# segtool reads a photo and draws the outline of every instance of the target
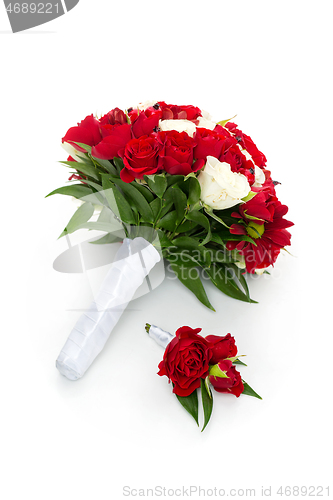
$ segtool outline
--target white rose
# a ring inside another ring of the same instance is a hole
[[[197,119],[199,122],[200,123],[196,126],[200,128],[205,128],[211,130],[212,130],[216,127],[216,123],[204,117],[198,117]]]
[[[199,175],[198,178],[201,188],[201,201],[216,210],[227,209],[241,202],[242,198],[246,197],[250,191],[250,186],[246,178],[243,174],[232,172],[229,163],[221,162],[216,158],[208,155],[206,165]]]
[[[256,165],[255,168],[255,183],[252,185],[255,187],[260,187],[264,184],[265,180],[265,175],[262,169]]]
[[[202,117],[208,120],[211,120],[212,117],[209,112],[205,111],[206,110],[201,110]]]
[[[160,120],[159,125],[160,129],[163,131],[167,131],[174,130],[178,132],[183,132],[183,131],[187,132],[190,137],[194,137],[193,136],[196,130],[196,128],[195,124],[191,121],[183,119],[176,119],[174,120]]]
[[[65,142],[61,144],[62,148],[76,161],[78,162],[82,162],[82,159],[78,156],[76,155],[81,154],[83,157],[84,155],[85,154],[75,149],[71,144]]]

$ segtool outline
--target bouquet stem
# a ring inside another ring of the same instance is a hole
[[[175,335],[165,331],[158,327],[154,325],[152,325],[146,324],[145,328],[149,336],[156,341],[157,344],[161,346],[165,349],[166,347],[169,343],[175,336]]]

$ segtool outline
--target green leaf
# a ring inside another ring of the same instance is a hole
[[[115,157],[114,156],[113,160],[112,160],[118,172],[118,175],[123,168],[124,168],[124,164],[121,158]]]
[[[158,237],[155,230],[152,226],[145,225],[142,225],[138,226],[132,226],[128,228],[128,236],[131,240],[137,237],[141,237],[145,239],[146,239],[146,241],[150,243],[156,248],[160,248],[159,241]]]
[[[244,387],[244,391],[241,393],[247,395],[254,397],[255,397],[262,400],[261,396],[258,395],[244,380],[242,380]]]
[[[107,206],[103,206],[98,218],[98,222],[100,222],[113,223],[115,219],[113,212]]]
[[[150,207],[153,213],[154,219],[154,221],[156,221],[160,214],[162,207],[162,201],[160,198],[156,198],[150,203]]]
[[[181,236],[173,239],[173,244],[178,247],[182,249],[193,250],[197,250],[201,252],[202,252],[206,249],[204,249],[199,245],[198,241],[193,238],[189,236]]]
[[[187,198],[184,192],[176,185],[172,187],[173,196],[173,200],[176,210],[177,216],[176,223],[178,224],[184,219],[186,211],[187,203]]]
[[[175,210],[168,213],[162,218],[159,221],[157,225],[158,228],[163,228],[169,231],[173,232],[176,227],[177,213]]]
[[[233,276],[229,274],[229,269],[226,265],[213,263],[210,269],[205,269],[206,272],[214,285],[221,291],[228,296],[235,298],[242,301],[249,302],[255,302],[246,295],[239,287]]]
[[[141,184],[139,182],[133,181],[131,185],[135,187],[146,199],[149,202],[147,203],[151,203],[155,198],[154,197],[154,195],[150,190],[147,185]]]
[[[87,223],[88,227],[86,228],[90,229],[102,231],[106,231],[108,234],[99,239],[90,243],[102,244],[111,243],[122,240],[123,238],[116,236],[115,232],[116,230],[119,235],[119,231],[123,232],[123,228],[121,224],[115,217],[114,213],[108,207],[104,206],[99,216],[97,221]]]
[[[91,166],[92,165],[94,165],[93,160],[88,155],[88,153],[79,151],[76,154],[77,158],[78,156],[81,162]]]
[[[150,223],[154,223],[154,216],[152,210],[143,194],[138,190],[131,184],[125,182],[118,178],[112,177],[112,182],[119,186],[125,195],[134,205],[140,214],[142,215],[143,221]]]
[[[162,210],[160,216],[161,218],[169,212],[174,203],[173,196],[173,191],[172,186],[168,188],[167,189],[161,198],[162,200]]]
[[[173,243],[176,247],[187,250],[191,251],[195,250],[201,255],[200,259],[204,262],[206,266],[210,267],[211,263],[210,253],[205,247],[201,246],[197,240],[188,236],[181,236],[173,239]]]
[[[66,227],[59,237],[60,238],[65,235],[72,233],[78,229],[85,223],[90,219],[94,212],[94,208],[92,204],[88,202],[86,202],[79,207],[71,218]]]
[[[167,178],[167,182],[168,186],[171,186],[180,182],[184,181],[184,176],[180,175],[168,175]]]
[[[158,246],[161,248],[167,248],[173,246],[173,244],[167,237],[163,230],[161,230],[157,229],[156,232],[158,236]]]
[[[207,207],[204,208],[204,209],[207,214],[215,220],[224,226],[229,229],[229,226],[219,217],[215,214],[211,208]]]
[[[90,153],[91,153],[91,151],[92,147],[83,143],[71,141],[72,142],[75,144],[76,144],[87,152]]]
[[[193,417],[199,427],[198,414],[198,401],[197,390],[195,390],[188,396],[178,396],[176,393],[176,396],[178,400],[189,414]]]
[[[229,240],[223,240],[219,234],[217,233],[212,233],[211,240],[212,241],[215,243],[216,243],[224,248],[226,248],[226,242]]]
[[[179,233],[188,232],[193,230],[197,225],[195,222],[189,220],[185,220],[182,224],[177,227],[176,232]]]
[[[214,377],[221,378],[229,378],[226,373],[226,371],[221,370],[221,369],[218,364],[214,364],[216,365],[212,365],[209,370],[209,375]]]
[[[189,181],[189,191],[188,202],[191,206],[195,204],[200,200],[201,190],[200,184],[196,177],[190,177],[188,183]]]
[[[133,213],[130,206],[123,196],[118,190],[115,185],[110,182],[106,177],[102,177],[102,182],[104,193],[109,205],[111,210],[120,218],[122,222],[135,225],[136,221]]]
[[[215,311],[208,298],[205,290],[203,285],[201,281],[199,272],[197,268],[197,264],[192,261],[187,262],[182,259],[181,254],[172,254],[172,261],[169,260],[172,269],[180,281],[207,307],[212,310]]]
[[[213,407],[213,399],[212,394],[209,388],[205,383],[205,382],[202,378],[201,381],[201,394],[204,413],[204,425],[201,432],[203,432],[209,421],[212,413]]]
[[[246,203],[247,202],[251,200],[254,196],[256,196],[257,193],[252,191],[250,191],[246,197],[242,198],[242,201]]]
[[[145,176],[145,180],[146,180],[151,190],[161,199],[167,187],[167,181],[164,174],[155,174],[157,175],[153,175]]]
[[[237,116],[238,115],[234,115],[234,116],[228,119],[222,120],[218,122],[218,124],[224,127],[226,124],[227,123],[231,120]]]
[[[230,264],[230,266],[234,271],[247,296],[250,301],[250,294],[247,282],[243,274],[241,269],[239,269],[236,265],[232,264]]]
[[[96,182],[89,179],[86,179],[85,182],[86,183],[90,186],[92,187],[97,191],[102,191],[103,189],[101,184],[97,183]],[[106,173],[105,175],[107,175]]]
[[[184,181],[186,181],[190,178],[193,177],[191,178],[196,178],[196,174],[195,172],[191,172],[185,176],[184,177]]]
[[[103,167],[109,174],[113,175],[117,175],[117,171],[116,169],[109,160],[105,160],[97,158],[93,156],[92,157],[94,161],[94,162]]]
[[[103,205],[107,205],[107,202],[105,197],[103,193],[103,189],[101,185],[89,179],[85,179],[85,183],[89,186],[93,188],[93,192],[92,193],[89,197],[89,201],[90,201],[95,204]]]
[[[206,236],[200,245],[204,245],[210,241],[212,236],[210,224],[208,219],[202,212],[198,211],[191,211],[186,215],[186,219],[193,221],[202,226],[207,231],[207,235]]]
[[[96,180],[100,180],[100,176],[96,169],[93,165],[88,165],[87,163],[83,163],[72,161],[63,161],[59,162],[71,168],[74,168],[75,170]]]
[[[253,220],[264,221],[264,219],[259,218],[248,214],[246,209],[244,209],[244,213],[247,219]]]
[[[209,375],[207,375],[204,381],[205,385],[207,391],[209,396],[212,397],[212,394],[210,388]]]
[[[223,249],[209,248],[208,249],[211,257],[211,261],[213,262],[222,263],[227,263],[229,264],[235,262],[235,260],[232,256],[232,253]]]
[[[242,366],[247,366],[245,363],[238,359],[237,359],[233,361],[233,364],[244,365]]]
[[[71,196],[75,198],[80,199],[84,197],[93,193],[93,192],[87,185],[81,184],[71,184],[57,189],[45,196],[48,197],[55,194],[59,194]]]
[[[256,242],[250,237],[246,235],[242,235],[232,234],[228,231],[224,230],[225,231],[219,231],[213,235],[216,235],[216,240],[215,237],[212,237],[212,240],[218,243],[217,237],[218,238],[219,237],[222,242],[223,246],[225,246],[226,241],[247,241],[257,246]]]

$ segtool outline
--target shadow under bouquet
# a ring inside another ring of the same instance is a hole
[[[103,347],[112,329],[137,288],[158,261],[165,259],[179,280],[207,307],[214,310],[204,287],[202,277],[209,278],[222,293],[239,300],[252,302],[245,273],[261,273],[274,264],[281,250],[290,244],[290,234],[286,229],[294,224],[284,218],[289,208],[277,199],[276,186],[266,165],[266,159],[249,136],[244,133],[231,120],[213,121],[209,114],[192,105],[178,106],[159,101],[144,103],[135,108],[124,110],[116,108],[99,118],[91,115],[67,131],[62,141],[70,156],[62,163],[72,170],[67,185],[51,192],[48,196],[56,194],[68,195],[80,200],[80,205],[60,236],[82,229],[103,231],[103,236],[92,243],[106,245],[123,240],[121,252],[105,281],[98,296],[87,313],[79,320],[57,361],[58,368],[69,378],[75,379],[81,376]],[[133,279],[136,271],[139,279]]]

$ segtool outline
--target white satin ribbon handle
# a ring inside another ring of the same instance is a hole
[[[157,250],[141,236],[132,240],[125,238],[117,253],[115,259],[95,299],[87,311],[81,315],[69,336],[56,361],[56,366],[59,371],[70,380],[76,380],[82,377],[97,356],[101,352],[113,329],[136,291],[150,271],[161,258]]]

